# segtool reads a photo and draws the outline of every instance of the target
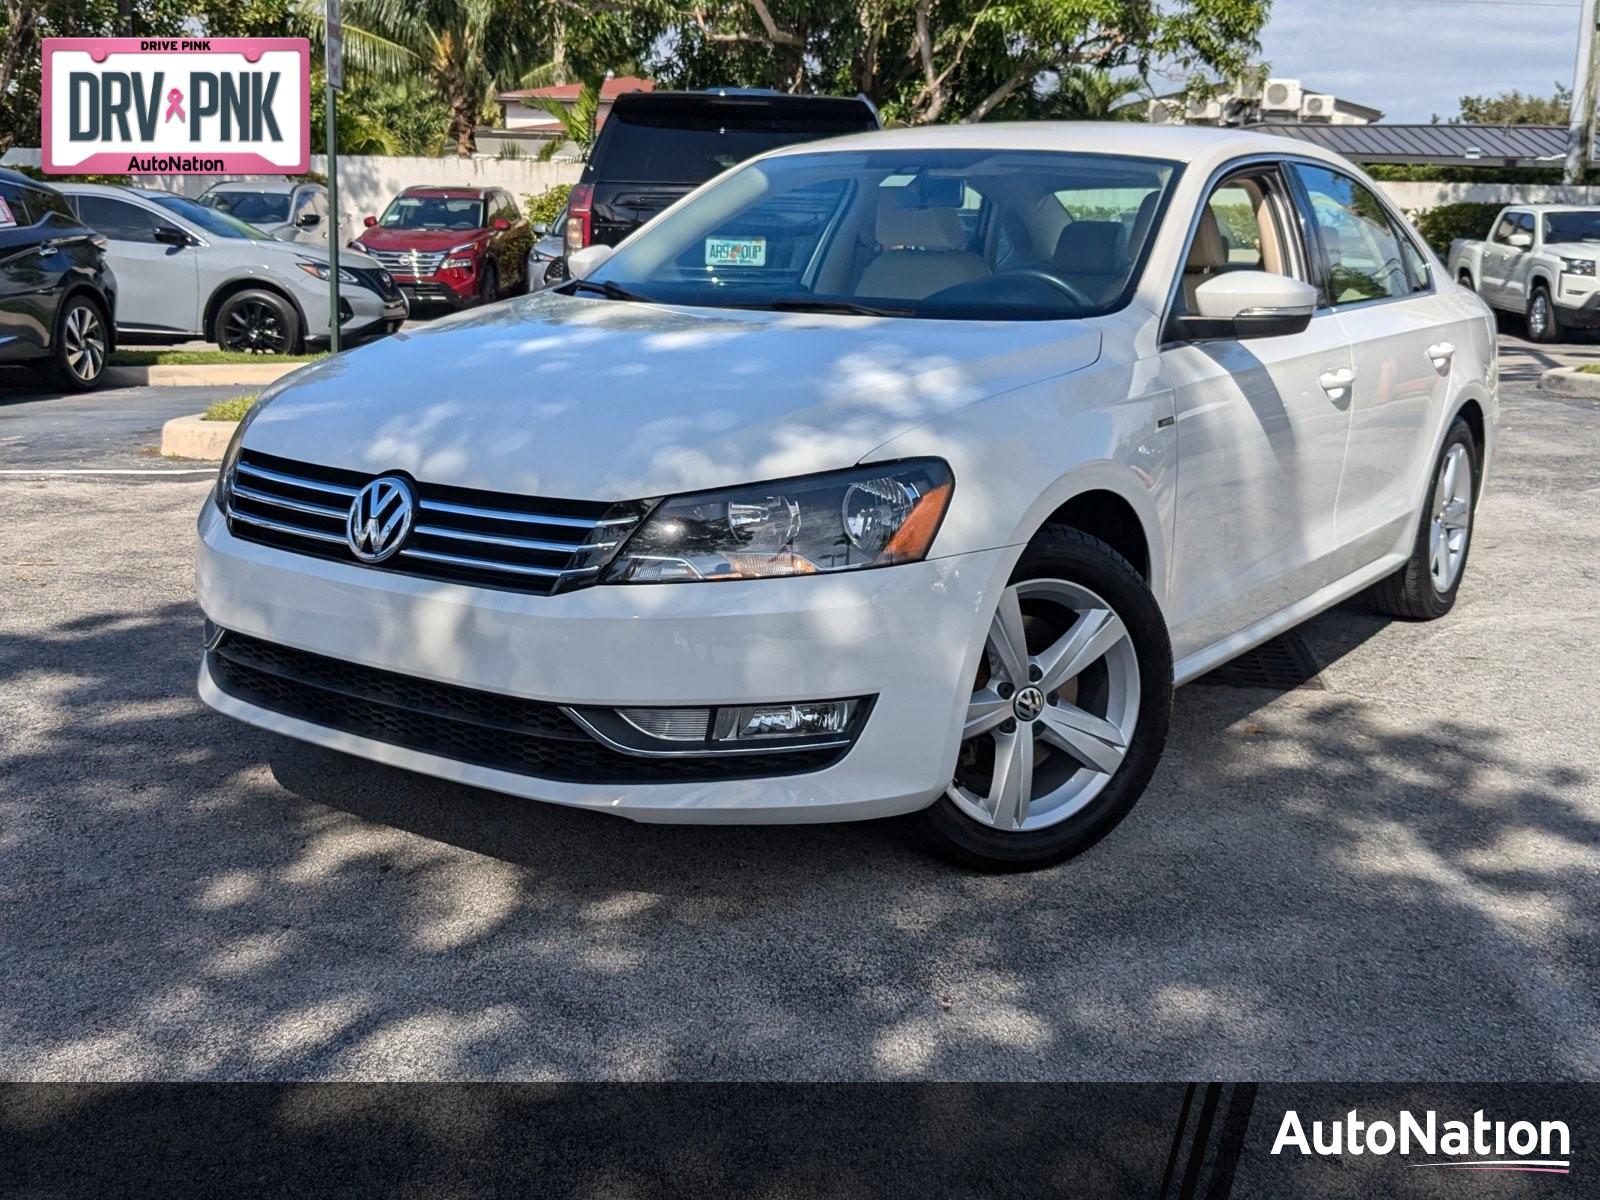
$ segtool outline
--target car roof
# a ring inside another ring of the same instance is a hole
[[[1094,122],[1060,121],[962,124],[889,129],[831,138],[821,143],[803,143],[770,151],[768,156],[892,149],[983,149],[1017,151],[1034,150],[1143,157],[1206,165],[1253,153],[1273,154],[1322,160],[1349,168],[1350,164],[1337,155],[1300,140],[1238,128],[1152,125],[1130,122]]]
[[[1524,211],[1536,214],[1571,212],[1591,212],[1600,211],[1600,205],[1565,204],[1549,203],[1511,203],[1503,206],[1508,209],[1516,211]]]
[[[440,185],[413,185],[402,190],[401,195],[412,196],[422,196],[451,199],[483,199],[489,191],[498,189],[491,187],[467,187]]]
[[[253,192],[268,194],[290,194],[299,187],[316,186],[309,180],[268,179],[266,180],[226,180],[211,185],[205,191],[227,190]]]

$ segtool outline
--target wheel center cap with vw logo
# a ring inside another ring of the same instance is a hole
[[[1013,708],[1016,718],[1023,722],[1032,722],[1040,716],[1045,706],[1045,698],[1041,690],[1034,686],[1027,686],[1017,691],[1013,700]]]
[[[400,550],[412,527],[416,504],[411,486],[403,477],[383,476],[368,482],[357,494],[352,502],[346,524],[346,541],[357,558],[368,563],[382,562]]]

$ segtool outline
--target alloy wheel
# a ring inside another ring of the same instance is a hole
[[[1137,654],[1125,624],[1108,603],[1090,589],[1063,579],[1021,581],[1005,590],[987,636],[985,654],[967,710],[961,756],[947,796],[963,813],[984,825],[1007,831],[1033,830],[1055,825],[1083,809],[1107,785],[1127,754],[1139,712],[1140,684]]]
[[[1533,337],[1538,338],[1544,336],[1549,322],[1548,300],[1542,291],[1535,294],[1530,305],[1528,320],[1530,331]]]
[[[1442,595],[1449,592],[1459,578],[1467,552],[1472,512],[1472,470],[1467,448],[1458,442],[1448,449],[1435,491],[1432,508],[1429,544],[1429,568],[1435,590]]]
[[[249,353],[280,354],[287,351],[287,333],[279,313],[269,304],[256,300],[248,300],[231,309],[224,324],[221,344],[224,349]]]
[[[99,376],[105,360],[107,343],[104,327],[96,311],[86,304],[73,305],[67,314],[63,328],[63,350],[67,366],[76,378],[85,383],[93,382]]]

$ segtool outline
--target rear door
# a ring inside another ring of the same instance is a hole
[[[44,214],[35,213],[29,201],[31,190],[0,180],[0,362],[35,357],[50,346],[56,309],[60,298],[63,274],[68,261],[54,245],[48,229],[36,220]]]
[[[197,246],[178,246],[157,240],[156,231],[163,226],[176,227],[176,222],[127,199],[81,192],[72,197],[81,219],[108,239],[107,258],[117,276],[119,292],[117,322],[118,329],[168,333],[199,333],[200,314]]]
[[[1370,189],[1349,175],[1324,166],[1303,163],[1296,166],[1321,261],[1324,299],[1343,327],[1350,342],[1354,368],[1349,439],[1338,495],[1336,526],[1344,573],[1358,569],[1391,550],[1414,514],[1417,490],[1428,466],[1436,417],[1448,397],[1455,347],[1466,344],[1467,333],[1459,317],[1450,316],[1437,297],[1429,262],[1413,242],[1413,235]]]

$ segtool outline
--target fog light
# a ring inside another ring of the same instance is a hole
[[[783,704],[718,708],[714,740],[725,741],[741,741],[807,737],[843,733],[849,726],[857,700],[837,700]]]
[[[623,708],[616,711],[630,725],[649,736],[665,740],[702,742],[706,740],[711,711],[708,707],[693,708]]]

